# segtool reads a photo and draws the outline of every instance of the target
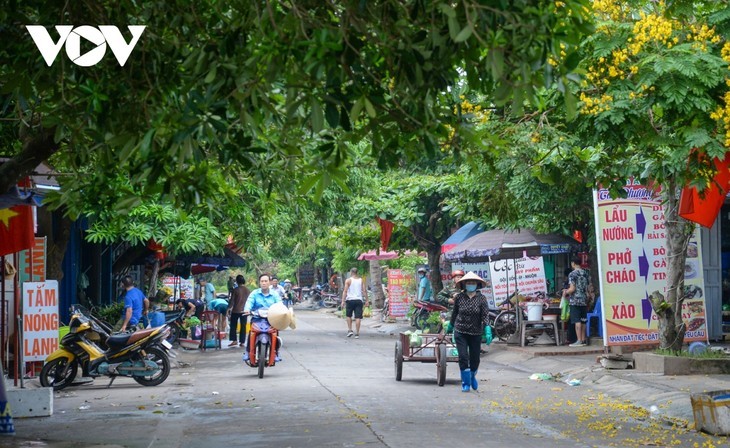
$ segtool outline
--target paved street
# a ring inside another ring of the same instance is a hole
[[[55,394],[53,417],[15,420],[16,438],[0,440],[0,446],[42,446],[67,447],[114,446],[143,447],[218,447],[231,446],[263,447],[376,446],[381,447],[506,446],[532,447],[639,446],[722,446],[727,440],[667,426],[642,409],[612,398],[591,384],[571,387],[563,382],[529,380],[530,371],[493,361],[506,358],[497,344],[482,359],[480,392],[461,393],[456,363],[449,363],[446,387],[437,387],[435,364],[405,363],[402,382],[395,382],[393,362],[395,336],[365,328],[359,340],[345,338],[345,321],[327,313],[302,310],[298,312],[298,330],[284,332],[283,361],[258,380],[255,370],[241,363],[241,348],[202,352],[180,350],[177,360],[183,362],[162,386],[146,388],[121,378],[108,390],[99,378],[94,385],[74,387]]]

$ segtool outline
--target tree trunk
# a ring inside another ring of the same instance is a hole
[[[682,347],[686,326],[681,317],[684,287],[684,275],[687,245],[694,230],[694,224],[688,222],[678,215],[679,198],[677,196],[677,188],[676,183],[672,178],[663,189],[665,200],[664,221],[666,225],[666,239],[667,287],[665,300],[657,290],[652,295],[651,304],[658,317],[658,334],[661,348],[673,351],[680,351]]]
[[[160,267],[160,259],[155,258],[152,268],[152,272],[150,276],[150,282],[147,295],[148,299],[153,300],[157,293],[157,281],[159,273]]]
[[[372,288],[373,294],[373,307],[379,309],[383,307],[385,298],[382,286],[382,283],[381,276],[382,278],[380,262],[377,260],[371,260],[369,263],[370,280],[370,284]]]
[[[66,252],[71,230],[72,224],[71,220],[60,213],[57,213],[58,219],[58,226],[55,232],[49,233],[47,240],[47,278],[61,281],[64,275],[62,267],[64,257]]]
[[[54,141],[54,128],[41,131],[24,142],[21,152],[16,155],[6,162],[0,165],[0,193],[4,193],[8,191],[22,179],[26,176],[34,172],[35,168],[41,163],[45,161],[59,149],[59,144]]]
[[[440,269],[440,257],[441,253],[440,246],[436,246],[431,248],[427,251],[429,268],[430,270],[430,278],[432,286],[434,296],[443,289],[443,286]]]

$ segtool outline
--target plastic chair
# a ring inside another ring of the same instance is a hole
[[[590,333],[591,326],[591,322],[592,318],[598,318],[597,327],[597,333],[599,337],[602,337],[602,305],[600,295],[596,299],[594,308],[592,312],[588,313],[587,312],[586,332],[586,336],[590,338],[591,332]]]
[[[208,335],[212,333],[213,335],[213,341],[215,341],[215,349],[221,349],[222,347],[220,333],[218,326],[220,317],[220,313],[216,311],[203,311],[202,315],[201,324],[202,335],[201,348],[202,352],[206,350],[208,341],[209,340]]]

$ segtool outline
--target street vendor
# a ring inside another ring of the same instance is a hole
[[[470,271],[459,280],[455,285],[462,290],[456,297],[450,322],[447,326],[446,333],[452,332],[457,349],[461,374],[462,392],[469,392],[470,388],[477,390],[478,384],[476,376],[480,362],[480,348],[483,334],[486,338],[489,315],[489,311],[486,297],[479,290],[486,286],[486,282],[476,274]]]

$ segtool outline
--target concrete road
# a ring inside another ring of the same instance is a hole
[[[146,388],[126,379],[118,379],[110,389],[102,378],[94,384],[69,388],[54,395],[54,414],[48,418],[15,419],[16,437],[0,439],[0,446],[98,447],[108,446],[141,447],[353,447],[362,446],[391,447],[504,446],[516,447],[655,446],[718,446],[705,444],[713,439],[681,427],[670,428],[643,409],[611,398],[600,390],[587,386],[572,387],[560,381],[530,381],[530,373],[498,362],[501,348],[496,343],[482,359],[479,392],[461,393],[457,363],[449,363],[446,386],[436,385],[436,364],[405,363],[402,382],[394,380],[394,344],[397,337],[369,328],[362,330],[360,339],[345,338],[345,321],[325,312],[300,310],[297,330],[283,332],[282,362],[266,370],[264,379],[257,378],[256,370],[241,363],[242,348],[201,351],[180,350],[177,360],[182,363],[162,386]]]

